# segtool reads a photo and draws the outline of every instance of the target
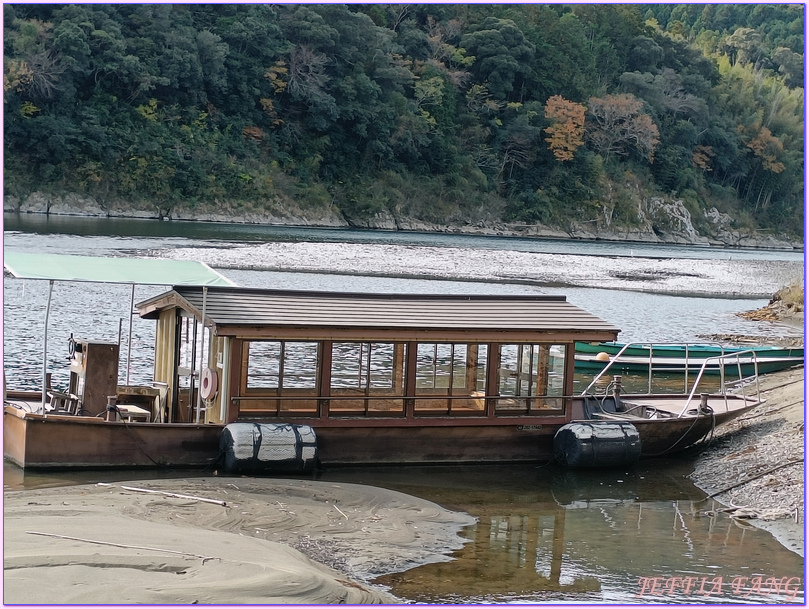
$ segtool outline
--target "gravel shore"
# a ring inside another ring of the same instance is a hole
[[[732,517],[743,520],[768,531],[787,548],[804,557],[805,444],[804,421],[804,367],[762,376],[760,380],[760,389],[766,402],[746,415],[721,428],[706,450],[701,454],[691,477],[696,485],[728,507],[722,511],[728,511]]]
[[[388,277],[422,278],[590,287],[669,294],[749,298],[768,297],[784,286],[803,276],[803,261],[640,258],[537,253],[517,251],[379,244],[284,242],[219,248],[182,247],[154,253],[171,258],[196,260],[223,269],[333,273]]]

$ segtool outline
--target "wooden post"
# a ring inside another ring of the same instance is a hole
[[[405,416],[408,420],[414,418],[416,390],[417,362],[417,342],[407,342],[406,361],[405,384]]]
[[[231,348],[229,381],[231,397],[239,397],[244,394],[246,383],[246,367],[245,362],[247,358],[247,349],[244,349],[244,340],[235,338],[231,340]],[[240,406],[240,402],[231,400],[226,423],[235,422],[239,416]]]
[[[487,396],[499,396],[499,374],[501,354],[500,344],[494,343],[489,343],[488,347],[487,376],[486,387],[485,392]],[[496,406],[496,399],[486,399],[486,414],[487,418],[494,418]]]
[[[550,355],[550,345],[543,344],[538,346],[538,359],[535,396],[546,396],[548,393],[549,367]]]
[[[467,344],[466,373],[465,388],[470,392],[471,392],[476,390],[478,358],[478,352],[479,346],[476,344]]]
[[[330,389],[333,352],[333,341],[321,341],[319,344],[319,357],[318,384],[317,393],[324,399],[318,400],[319,417],[324,420],[329,418],[330,402],[329,398],[331,394]]]
[[[394,343],[393,362],[393,388],[395,391],[396,395],[403,395],[404,387],[404,380],[405,376],[404,371],[404,363],[405,347],[404,343]]]

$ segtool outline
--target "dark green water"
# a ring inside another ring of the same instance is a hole
[[[759,250],[681,245],[547,239],[373,230],[338,229],[182,221],[165,221],[116,218],[102,218],[4,213],[4,231],[10,231],[48,235],[67,234],[85,236],[115,236],[129,238],[181,238],[204,241],[211,240],[234,242],[299,242],[303,241],[326,242],[400,244],[448,247],[460,247],[527,252],[666,258],[749,259],[794,261],[803,259],[803,252],[791,250]]]

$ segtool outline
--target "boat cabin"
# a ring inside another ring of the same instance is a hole
[[[496,296],[328,293],[224,287],[179,287],[136,305],[140,317],[157,320],[154,379],[169,386],[167,421],[218,423],[249,421],[306,423],[318,429],[363,420],[369,425],[425,426],[493,423],[502,418],[525,425],[570,421],[575,341],[614,341],[619,329],[567,302],[564,296]]]

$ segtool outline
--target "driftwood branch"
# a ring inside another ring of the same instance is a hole
[[[131,491],[156,494],[159,494],[170,497],[192,500],[215,504],[227,507],[226,501],[217,500],[181,494],[160,491],[126,486],[121,486],[120,488]]]
[[[76,537],[33,531],[26,531],[27,534],[38,535],[87,543],[132,549],[161,552],[194,557],[202,559],[203,564],[208,560],[212,560],[217,557],[207,556],[173,550],[159,548],[121,544],[117,543],[86,539]]]
[[[336,510],[347,520],[349,519],[347,515],[341,510],[338,508],[336,504],[333,504],[334,509]]]

